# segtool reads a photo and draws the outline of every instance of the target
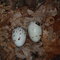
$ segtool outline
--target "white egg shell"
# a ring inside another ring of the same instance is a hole
[[[20,27],[15,28],[12,32],[12,38],[16,46],[19,47],[23,45],[24,45],[26,38],[26,33],[24,29]]]
[[[30,38],[33,42],[38,42],[41,38],[42,33],[42,29],[40,25],[36,24],[37,22],[36,21],[32,21],[32,23],[31,21],[28,27],[28,31]]]

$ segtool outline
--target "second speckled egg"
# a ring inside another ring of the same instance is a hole
[[[42,29],[39,22],[33,21],[31,22],[30,23],[28,27],[28,31],[30,39],[34,42],[38,42],[41,38],[42,33]]]

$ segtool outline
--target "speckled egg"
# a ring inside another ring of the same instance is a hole
[[[28,27],[28,31],[30,38],[33,42],[38,42],[41,38],[42,33],[42,29],[40,23],[36,21],[32,21],[32,23],[31,21]]]
[[[21,27],[15,27],[17,28],[13,29],[12,34],[12,39],[17,47],[23,46],[26,40],[26,34],[25,30]]]

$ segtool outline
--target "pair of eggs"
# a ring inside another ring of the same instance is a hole
[[[28,27],[28,32],[30,39],[34,42],[38,42],[41,38],[42,33],[42,29],[38,22],[34,21],[30,22],[30,23]],[[12,39],[17,47],[19,47],[23,45],[24,45],[24,44],[26,40],[26,34],[25,30],[21,27],[18,27],[14,29],[12,33]]]

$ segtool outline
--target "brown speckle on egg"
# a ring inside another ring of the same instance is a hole
[[[17,39],[20,40],[20,37]]]
[[[14,34],[13,37],[15,36]]]
[[[21,32],[21,29],[20,30]]]
[[[37,37],[37,36],[36,35],[36,37]]]
[[[33,36],[32,38],[34,38]]]

